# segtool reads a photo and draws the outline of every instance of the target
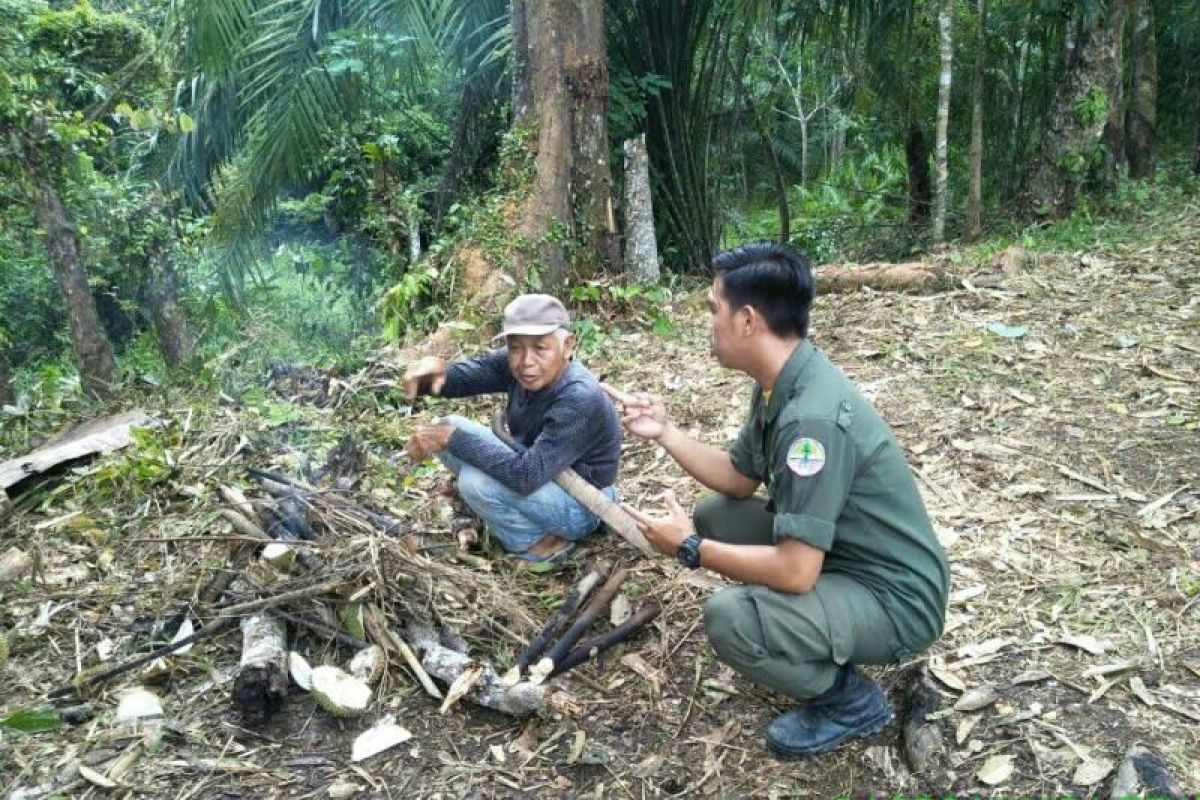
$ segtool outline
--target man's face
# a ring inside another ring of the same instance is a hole
[[[735,313],[724,296],[721,278],[717,277],[713,282],[707,298],[710,311],[710,342],[711,352],[722,366],[735,369],[735,355],[738,342],[735,325]]]
[[[544,335],[511,335],[506,338],[508,352],[507,359],[510,370],[517,382],[528,391],[539,391],[553,384],[565,369],[573,351],[575,340],[572,334],[561,340],[555,331]]]

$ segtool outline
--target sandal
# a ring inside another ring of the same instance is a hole
[[[575,542],[568,541],[561,547],[557,550],[547,555],[541,555],[526,551],[514,553],[516,557],[531,565],[552,564],[559,564],[566,560],[573,554],[577,547]]]

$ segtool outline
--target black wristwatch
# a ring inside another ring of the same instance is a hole
[[[697,569],[700,565],[700,545],[702,541],[702,537],[695,533],[682,540],[676,552],[676,556],[679,562],[690,569]]]

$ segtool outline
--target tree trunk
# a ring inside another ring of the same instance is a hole
[[[1155,173],[1157,76],[1156,47],[1152,0],[1134,0],[1131,44],[1131,61],[1132,65],[1131,96],[1126,118],[1126,150],[1130,177],[1137,179],[1151,178]]]
[[[769,130],[757,109],[747,109],[761,140],[771,165],[776,187],[777,201],[780,225],[779,241],[786,244],[790,238],[790,211],[787,194],[787,185],[785,176]],[[801,123],[803,132],[804,126],[803,119]],[[802,181],[804,180],[802,167]]]
[[[936,132],[937,179],[935,209],[933,224],[933,238],[935,242],[942,242],[945,238],[945,224],[947,204],[948,178],[948,125],[952,71],[953,44],[952,27],[954,8],[954,0],[946,0],[939,16],[939,37],[941,66],[939,78],[939,89]]]
[[[104,331],[80,256],[76,232],[65,211],[51,171],[34,145],[26,145],[24,159],[33,208],[62,297],[71,332],[73,348],[84,391],[101,397],[109,394],[116,375],[116,367],[111,345]],[[39,128],[44,131],[45,123],[39,116],[34,125],[35,133]]]
[[[571,130],[572,117],[564,74],[563,53],[571,32],[564,30],[563,0],[541,0],[526,7],[531,95],[535,102],[528,115],[536,123],[537,135],[534,182],[522,219],[521,232],[534,246],[533,258],[517,265],[519,272],[527,272],[531,267],[540,271],[544,288],[560,285],[566,277],[566,256],[563,244],[573,236],[570,195],[572,143]]]
[[[147,299],[156,334],[159,349],[167,366],[173,369],[183,366],[191,359],[194,350],[195,338],[177,299],[177,280],[170,254],[170,243],[167,236],[168,227],[150,236],[146,249],[145,260],[147,272]],[[160,190],[156,188],[149,199],[147,209],[150,214],[156,216],[168,213],[164,196]]]
[[[931,191],[929,169],[929,153],[928,144],[918,120],[910,113],[905,141],[905,153],[907,166],[909,198],[909,222],[916,223],[929,218]]]
[[[515,127],[525,121],[533,105],[529,45],[529,33],[527,25],[527,0],[510,0],[510,19],[512,31],[512,57],[511,61],[512,77],[511,97],[512,109],[512,123]]]
[[[660,276],[645,136],[644,132],[635,139],[626,140],[624,144],[625,164],[625,201],[623,205],[625,214],[625,262],[633,280],[640,284],[656,284]]]
[[[154,256],[148,265],[150,269],[148,292],[149,302],[160,351],[166,364],[173,369],[183,366],[190,360],[194,351],[195,339],[177,300],[177,284],[175,272],[169,256],[165,252]]]
[[[420,260],[422,253],[420,234],[419,207],[414,199],[408,206],[406,215],[407,220],[409,247],[409,262],[410,266],[415,264]]]
[[[12,370],[7,347],[4,342],[0,339],[0,405],[12,403],[14,399],[14,394],[11,381],[12,377]]]
[[[966,238],[968,242],[975,242],[981,234],[982,191],[983,115],[983,86],[986,38],[986,0],[977,0],[978,32],[973,91],[970,154],[970,188],[967,207]]]
[[[1200,176],[1200,88],[1196,88],[1195,93],[1196,97],[1194,117],[1194,134],[1193,157],[1193,173]]]
[[[1104,146],[1103,157],[1098,178],[1105,191],[1112,191],[1121,175],[1126,171],[1125,121],[1127,113],[1124,76],[1126,25],[1130,4],[1136,0],[1109,0],[1112,4],[1109,23],[1115,55],[1114,73],[1109,79],[1107,87],[1108,106],[1103,135]]]
[[[1058,84],[1050,111],[1045,120],[1040,148],[1030,183],[1030,198],[1038,213],[1054,216],[1065,216],[1075,207],[1078,193],[1091,167],[1097,160],[1099,146],[1112,135],[1110,120],[1120,106],[1122,73],[1121,48],[1126,0],[1107,0],[1095,15],[1085,15],[1079,23],[1078,33],[1069,52],[1066,70]],[[1107,173],[1114,169],[1111,156],[1104,158]]]
[[[578,234],[597,270],[619,266],[620,255],[612,197],[612,183],[607,122],[607,103],[608,81],[603,0],[577,0],[563,4],[566,46],[563,56],[564,75],[572,118],[571,190],[573,214]]]
[[[519,270],[537,269],[544,289],[551,291],[563,284],[567,276],[567,243],[575,241],[583,245],[583,260],[592,267],[613,265],[620,261],[613,207],[607,131],[607,69],[604,34],[604,7],[601,0],[546,0],[524,4],[532,106],[528,117],[536,123],[537,135],[534,183],[520,223],[521,234],[533,244],[533,259],[517,265]]]
[[[834,110],[829,155],[829,162],[826,167],[826,172],[832,172],[840,161],[845,150],[846,130],[846,120],[844,112],[839,108]]]

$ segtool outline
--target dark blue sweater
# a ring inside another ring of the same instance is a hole
[[[518,453],[497,441],[459,429],[451,436],[448,449],[454,455],[475,466],[519,494],[528,495],[554,479],[563,469],[570,467],[598,489],[615,484],[620,455],[620,429],[618,415],[593,374],[573,360],[554,384],[534,393],[522,388],[510,372],[505,348],[475,358],[450,363],[442,397],[461,397],[505,391],[509,395],[506,416],[510,433],[520,447]]]

